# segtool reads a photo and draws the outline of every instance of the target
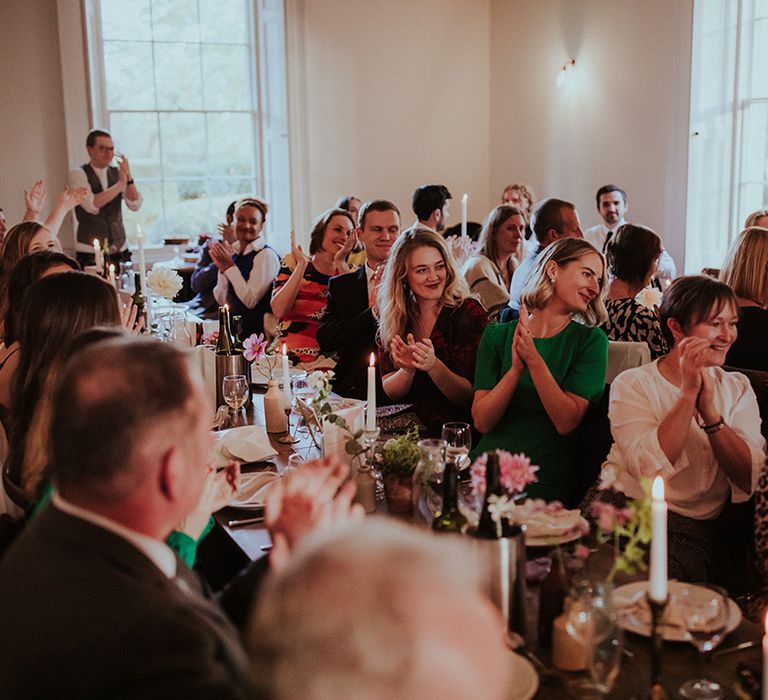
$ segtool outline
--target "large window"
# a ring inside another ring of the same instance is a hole
[[[768,0],[695,0],[693,36],[691,108],[686,248],[686,270],[694,273],[704,267],[721,267],[730,242],[739,234],[747,214],[766,205],[768,195]]]
[[[243,196],[256,195],[266,198],[272,207],[268,222],[273,239],[289,229],[288,160],[269,157],[274,149],[287,151],[283,6],[279,0],[89,0],[87,22],[94,124],[103,124],[112,134],[118,149],[130,159],[132,172],[145,201],[140,211],[130,220],[140,222],[151,240],[160,243],[163,237],[214,232],[230,202]]]

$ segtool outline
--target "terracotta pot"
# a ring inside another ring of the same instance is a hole
[[[383,481],[387,505],[389,511],[395,513],[405,513],[412,512],[413,502],[413,486],[412,475],[407,477],[390,474],[383,474]]]

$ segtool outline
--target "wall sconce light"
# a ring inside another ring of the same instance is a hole
[[[556,77],[556,84],[558,88],[561,88],[565,82],[567,71],[575,68],[576,63],[575,59],[571,59],[571,60],[563,65],[561,69],[558,73]]]

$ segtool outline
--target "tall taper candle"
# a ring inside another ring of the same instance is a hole
[[[95,259],[95,265],[97,268],[97,272],[100,276],[102,274],[103,264],[103,258],[101,248],[98,239],[94,239],[93,244],[94,253]]]
[[[367,404],[366,431],[376,431],[376,381],[375,354],[371,352],[367,378]]]
[[[467,225],[468,219],[467,214],[468,198],[468,194],[464,193],[461,200],[461,236],[463,237],[467,236]]]
[[[658,475],[653,481],[652,490],[652,533],[650,567],[649,597],[653,600],[659,602],[666,601],[668,594],[667,563],[667,505],[664,495],[664,480]]]
[[[286,343],[282,343],[282,356],[281,360],[282,364],[282,375],[284,398],[287,409],[290,409],[291,403],[291,390],[287,349]]]

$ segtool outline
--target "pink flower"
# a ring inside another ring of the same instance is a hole
[[[244,355],[245,359],[251,362],[257,361],[265,355],[267,346],[267,342],[263,334],[253,334],[243,341]]]
[[[585,545],[580,543],[574,546],[573,552],[573,556],[579,559],[586,559],[590,553],[590,549]]]
[[[513,454],[504,450],[496,450],[499,460],[500,481],[502,485],[509,494],[521,493],[529,483],[537,482],[536,473],[540,467],[531,464],[530,459],[521,453]],[[471,468],[472,490],[475,495],[481,495],[485,492],[486,484],[486,472],[487,454],[482,454],[474,463]]]
[[[598,526],[603,533],[610,534],[616,525],[624,526],[630,521],[632,514],[631,510],[628,508],[619,509],[609,503],[601,501],[595,501],[592,506],[591,511],[592,516],[596,519]]]
[[[201,344],[206,345],[216,345],[218,340],[219,333],[218,329],[213,331],[202,335],[201,340]]]

